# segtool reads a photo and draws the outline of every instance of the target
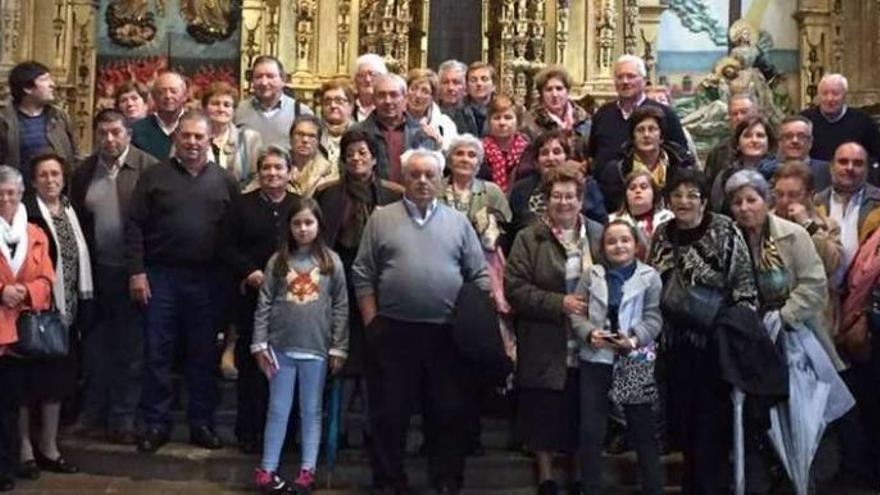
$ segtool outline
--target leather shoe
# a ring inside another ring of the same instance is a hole
[[[76,466],[69,463],[61,456],[54,460],[50,459],[38,451],[35,451],[35,460],[40,468],[48,471],[63,474],[74,474],[80,471]]]
[[[222,442],[220,438],[213,430],[210,426],[203,425],[190,428],[190,443],[194,445],[208,449],[218,449],[223,447]]]
[[[130,430],[117,429],[107,430],[105,437],[108,442],[121,445],[134,445],[138,443],[138,439],[135,433]]]
[[[27,461],[22,462],[19,466],[16,474],[20,478],[32,480],[36,480],[40,478],[40,470],[37,464],[36,460],[32,459]]]
[[[169,434],[155,427],[152,427],[147,429],[143,435],[138,439],[137,448],[139,452],[147,453],[151,453],[155,452],[169,441]]]

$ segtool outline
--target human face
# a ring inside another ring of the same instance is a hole
[[[537,163],[539,171],[543,174],[554,168],[564,164],[567,158],[565,150],[560,142],[556,139],[552,139],[544,144],[538,151]]]
[[[516,113],[513,108],[501,112],[497,112],[492,115],[489,120],[489,134],[496,139],[503,140],[510,138],[515,134],[518,124]]]
[[[178,75],[171,73],[167,73],[159,76],[155,81],[152,89],[153,99],[156,105],[156,111],[172,114],[180,112],[186,100],[187,94],[187,88],[185,82]]]
[[[542,103],[547,110],[557,115],[563,115],[569,102],[569,93],[562,80],[558,78],[549,78],[541,89],[541,97]]]
[[[148,110],[147,102],[141,96],[137,91],[130,91],[119,95],[117,102],[117,108],[124,114],[126,118],[132,121],[146,117]]]
[[[479,69],[471,70],[467,77],[467,92],[471,99],[480,102],[488,101],[495,89],[494,83],[492,79],[490,68],[481,68]]]
[[[616,65],[614,72],[614,85],[619,99],[629,101],[638,100],[644,92],[645,81],[643,76],[638,72],[636,64],[632,62],[625,62]]]
[[[465,72],[460,70],[448,70],[440,75],[440,79],[439,98],[441,103],[445,105],[457,105],[461,103],[466,93]]]
[[[44,73],[33,80],[33,88],[25,88],[25,94],[29,96],[36,103],[40,105],[45,105],[54,101],[55,97],[54,93],[55,83],[50,73]]]
[[[845,102],[846,94],[842,84],[838,81],[831,80],[819,85],[818,92],[820,112],[830,115],[835,115],[841,111]]]
[[[626,194],[626,198],[628,209],[631,213],[640,213],[650,211],[653,206],[654,200],[654,194],[650,179],[645,175],[640,175],[630,181],[627,187]]]
[[[433,92],[429,82],[426,80],[416,80],[408,87],[407,98],[408,110],[411,114],[420,116],[425,115],[430,107],[433,103]]]
[[[290,224],[291,234],[298,247],[306,247],[311,245],[317,237],[319,229],[318,221],[315,215],[311,210],[306,208],[291,217]]]
[[[553,185],[548,200],[548,205],[547,210],[550,221],[554,226],[568,228],[573,227],[576,223],[581,210],[582,203],[582,199],[577,190],[577,184],[574,182],[560,182]]]
[[[45,201],[50,202],[54,202],[60,197],[64,184],[63,170],[61,164],[57,161],[53,159],[41,161],[36,167],[34,173],[33,184],[39,197]]]
[[[130,132],[121,121],[100,122],[95,131],[95,135],[98,151],[103,159],[108,162],[115,162],[130,144],[131,138]]]
[[[675,216],[676,222],[681,226],[685,228],[692,228],[698,226],[702,220],[705,206],[705,202],[699,189],[694,184],[683,183],[678,186],[670,193],[669,198],[670,207]]]
[[[768,138],[766,130],[762,124],[756,124],[748,128],[740,135],[738,142],[739,150],[743,157],[749,159],[758,159],[764,156],[768,150]]]
[[[206,162],[208,153],[210,146],[210,130],[207,123],[200,119],[188,119],[181,122],[174,134],[174,141],[177,157],[186,164],[201,164]]]
[[[386,122],[398,122],[403,116],[406,102],[405,95],[405,88],[401,88],[393,79],[388,78],[377,81],[375,85],[373,96],[377,117]]]
[[[741,122],[756,115],[756,109],[754,103],[749,98],[735,98],[729,103],[728,112],[729,121],[731,129],[735,129],[739,124]]]
[[[809,126],[804,122],[794,121],[786,124],[781,128],[780,143],[780,149],[783,160],[806,160],[812,145],[812,137]]]
[[[659,151],[662,140],[661,130],[658,122],[654,118],[649,118],[643,120],[636,125],[633,130],[633,142],[636,152],[647,155],[655,153]]]
[[[421,156],[411,159],[409,165],[405,168],[404,180],[405,191],[406,197],[421,207],[425,207],[436,198],[438,189],[440,184],[440,175],[437,169],[436,164],[432,158],[425,156]]]
[[[867,174],[867,157],[863,148],[855,143],[846,143],[838,147],[834,155],[831,167],[832,182],[835,187],[844,191],[854,192],[861,188],[865,182]]]
[[[264,191],[280,191],[285,189],[290,179],[290,168],[288,163],[280,156],[273,154],[267,154],[262,162],[259,170],[258,177],[260,188]]]
[[[479,165],[478,158],[477,149],[471,146],[458,146],[452,153],[450,157],[450,167],[454,178],[459,180],[470,181],[474,176]]]
[[[351,143],[344,152],[344,161],[347,173],[354,179],[362,181],[367,180],[372,174],[376,161],[371,152],[367,143],[363,141]]]
[[[322,108],[322,116],[327,123],[333,125],[344,124],[350,120],[353,110],[353,103],[348,97],[343,89],[338,88],[326,91],[322,96],[321,102]]]
[[[774,183],[774,209],[776,214],[783,217],[787,217],[791,204],[800,204],[806,206],[808,200],[806,187],[801,179],[796,177],[786,177],[777,179]]]
[[[603,248],[605,256],[611,265],[616,266],[623,266],[629,264],[635,259],[636,251],[636,241],[630,227],[620,224],[614,224],[606,228],[603,237]]]
[[[318,127],[311,122],[301,122],[295,126],[291,133],[291,148],[294,154],[301,158],[312,158],[316,154],[318,149],[319,131]]]
[[[272,61],[266,61],[255,66],[252,71],[251,82],[252,92],[264,106],[274,105],[280,99],[284,85],[284,78],[279,69],[278,64]]]
[[[209,117],[213,123],[225,126],[231,122],[235,111],[234,104],[234,100],[231,95],[221,94],[216,94],[209,99],[205,110]]]
[[[355,83],[359,95],[373,95],[373,87],[374,79],[382,73],[382,72],[373,67],[368,64],[359,65],[355,75]]]
[[[750,231],[756,231],[763,226],[767,216],[767,204],[760,194],[751,186],[745,186],[736,191],[731,199],[730,207],[735,221],[744,229]]]
[[[0,183],[0,216],[11,224],[20,204],[22,196],[22,188],[15,182],[10,180],[5,182]]]

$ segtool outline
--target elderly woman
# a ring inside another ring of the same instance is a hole
[[[757,170],[768,181],[772,180],[773,175],[778,167],[778,161],[775,154],[776,144],[776,138],[772,127],[764,117],[756,116],[744,120],[736,126],[733,137],[734,149],[733,161],[720,171],[715,178],[711,191],[710,203],[714,212],[729,213],[729,209],[724,192],[724,186],[729,178],[736,172],[742,169],[750,169]]]
[[[630,139],[624,146],[622,158],[602,168],[597,180],[602,184],[606,208],[610,211],[618,211],[623,204],[624,180],[631,172],[641,169],[648,170],[659,187],[664,187],[667,177],[675,174],[678,169],[695,166],[694,158],[687,149],[675,142],[665,140],[665,119],[663,110],[654,106],[646,105],[637,108],[628,119]]]
[[[728,217],[708,212],[703,173],[691,168],[683,169],[667,180],[666,200],[675,218],[659,226],[655,232],[647,262],[658,270],[664,283],[661,301],[664,323],[662,343],[666,373],[668,414],[667,422],[674,437],[678,439],[684,456],[683,493],[715,494],[728,492],[727,466],[731,433],[731,415],[730,388],[722,379],[720,364],[715,346],[715,316],[721,306],[744,305],[752,308],[756,301],[756,294],[747,245],[736,226]],[[704,295],[712,304],[688,305],[689,294]]]
[[[147,87],[142,84],[135,81],[129,81],[119,86],[115,92],[115,106],[126,118],[129,123],[132,123],[147,116],[150,108],[149,101],[149,91]]]
[[[238,101],[238,93],[236,89],[226,82],[219,81],[211,84],[202,95],[201,102],[203,108],[211,121],[211,128],[212,138],[209,159],[213,161],[231,173],[242,186],[247,184],[256,172],[256,165],[259,152],[262,146],[262,140],[259,133],[250,129],[236,127],[233,123],[233,118]]]
[[[277,249],[281,233],[286,227],[284,221],[297,196],[287,191],[292,166],[289,154],[282,148],[270,145],[258,154],[256,170],[259,188],[236,198],[224,221],[224,241],[220,255],[238,282],[240,295],[235,320],[238,334],[234,342],[234,361],[239,373],[237,384],[237,412],[235,432],[241,450],[247,453],[257,453],[262,445],[262,436],[267,409],[268,385],[265,376],[260,370],[250,351],[258,292],[265,277],[263,270],[269,258]]]
[[[452,119],[441,111],[436,102],[439,85],[438,75],[431,69],[416,68],[409,71],[406,80],[408,89],[407,94],[407,113],[419,121],[423,132],[437,142],[444,151],[448,151],[448,143],[458,135],[456,126]]]
[[[48,239],[56,275],[52,289],[54,303],[71,333],[71,350],[66,357],[42,360],[28,360],[25,371],[26,401],[21,410],[20,422],[22,475],[34,479],[39,476],[39,468],[60,473],[76,473],[78,469],[66,461],[58,449],[57,436],[62,400],[73,394],[76,387],[78,334],[77,321],[81,300],[93,298],[92,272],[88,248],[73,207],[63,194],[65,159],[51,152],[33,157],[31,164],[35,194],[24,198],[28,220],[42,228]],[[39,407],[41,414],[41,432],[37,450],[31,444],[30,407]]]
[[[348,78],[336,78],[322,84],[318,94],[321,107],[321,116],[323,120],[324,128],[321,139],[320,146],[331,164],[340,163],[340,142],[343,134],[354,124],[353,115],[353,103],[355,99],[355,93],[354,86]]]
[[[553,131],[539,135],[531,145],[528,153],[536,164],[536,170],[514,183],[509,195],[509,200],[513,216],[508,234],[510,238],[536,218],[540,218],[546,212],[548,200],[545,189],[542,185],[550,171],[567,163],[572,151],[563,131]],[[579,203],[585,216],[601,224],[605,223],[607,216],[601,192],[596,182],[588,177],[582,189],[584,196]]]
[[[664,206],[661,191],[657,184],[651,171],[644,169],[638,169],[628,174],[624,182],[625,192],[625,201],[619,210],[609,215],[609,220],[620,219],[627,220],[636,226],[646,242],[650,240],[654,233],[661,224],[673,218],[674,214]]]
[[[527,135],[519,131],[519,125],[522,116],[519,107],[507,96],[500,95],[494,97],[487,106],[488,133],[482,140],[485,156],[483,164],[478,174],[479,179],[489,180],[495,183],[506,194],[520,174],[520,166],[523,156],[529,145],[529,140]]]
[[[20,313],[25,310],[45,310],[50,308],[54,275],[48,239],[43,230],[27,221],[26,209],[21,202],[24,186],[20,172],[12,167],[0,165],[0,285],[0,359],[0,385],[3,391],[0,403],[0,491],[10,491],[15,489],[15,478],[20,469],[17,455],[21,441],[18,428],[20,413],[19,408],[26,385],[23,380],[25,362],[12,353],[14,344],[18,340],[16,322]]]
[[[548,171],[541,186],[548,200],[546,209],[539,220],[522,230],[516,237],[505,269],[505,293],[516,316],[518,342],[516,381],[519,386],[517,428],[526,447],[535,452],[538,470],[539,494],[556,494],[557,490],[552,471],[553,453],[575,454],[578,447],[578,409],[579,393],[577,359],[578,342],[569,323],[569,315],[585,315],[588,303],[582,298],[572,294],[583,271],[599,259],[602,226],[581,216],[584,181],[575,166],[561,166]],[[568,493],[580,493],[579,486],[573,486]],[[572,469],[572,481],[578,472]]]
[[[540,94],[539,104],[531,110],[525,120],[524,127],[531,136],[535,137],[543,132],[560,130],[564,133],[572,150],[581,150],[590,134],[591,120],[590,115],[581,107],[572,101],[569,92],[572,86],[572,80],[567,70],[563,67],[554,65],[544,69],[535,76],[534,83]]]

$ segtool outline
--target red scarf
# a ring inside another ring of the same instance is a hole
[[[511,142],[507,151],[503,151],[498,145],[492,136],[487,136],[483,138],[483,142],[486,162],[489,166],[492,176],[492,180],[503,192],[507,193],[510,185],[511,176],[518,165],[523,154],[529,143],[528,139],[523,133],[516,133],[512,138]]]

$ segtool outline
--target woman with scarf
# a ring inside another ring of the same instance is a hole
[[[517,234],[505,268],[505,293],[515,315],[518,339],[516,381],[518,387],[517,428],[524,445],[536,454],[539,488],[538,495],[553,495],[559,492],[552,471],[553,456],[559,453],[564,454],[570,462],[568,493],[580,493],[578,468],[574,458],[578,448],[579,414],[578,349],[580,345],[568,319],[573,315],[586,316],[588,304],[584,297],[573,294],[583,272],[600,259],[601,226],[581,215],[584,181],[577,168],[567,165],[554,168],[548,172],[541,186],[548,200],[545,212],[534,222]]]
[[[421,124],[422,131],[437,142],[442,150],[446,151],[451,140],[458,136],[458,131],[456,125],[451,118],[442,112],[436,101],[439,88],[439,80],[437,74],[431,69],[414,68],[410,70],[407,76],[407,113]]]
[[[711,188],[710,204],[713,211],[730,215],[730,210],[724,190],[727,180],[736,172],[743,169],[750,169],[758,171],[768,182],[772,180],[778,166],[778,160],[775,154],[777,141],[773,128],[763,116],[755,116],[744,120],[737,125],[733,136],[734,152],[732,161],[717,174]]]
[[[211,122],[211,150],[209,154],[209,159],[231,173],[241,186],[245,186],[257,172],[257,160],[259,151],[262,147],[262,140],[260,134],[250,129],[236,127],[233,123],[233,118],[238,101],[238,91],[227,83],[222,81],[218,81],[211,84],[202,95],[201,103]]]
[[[375,172],[376,158],[378,151],[376,142],[366,133],[354,127],[343,134],[340,144],[340,155],[342,174],[339,180],[327,184],[316,192],[315,197],[324,213],[324,230],[325,242],[341,257],[347,280],[352,281],[351,270],[367,222],[374,209],[400,200],[403,195],[403,186],[379,178]],[[350,304],[349,309],[349,353],[343,371],[343,406],[340,431],[345,441],[354,432],[353,419],[348,419],[348,406],[358,402],[366,405],[366,388],[363,382],[364,350],[364,325],[356,304]],[[359,425],[366,435],[366,412],[365,407],[360,413]],[[355,300],[354,287],[350,282],[348,287],[350,300]]]
[[[537,73],[534,80],[535,86],[541,95],[538,105],[530,111],[524,120],[524,127],[531,136],[535,137],[544,132],[558,130],[563,132],[570,147],[577,154],[579,159],[590,133],[591,123],[591,117],[588,112],[571,100],[570,92],[572,85],[572,80],[567,70],[561,66],[554,65],[546,68]]]
[[[20,469],[18,452],[21,442],[18,428],[20,413],[19,407],[25,390],[24,375],[26,362],[12,354],[11,348],[18,339],[16,323],[21,312],[25,310],[47,311],[51,303],[54,274],[47,236],[38,226],[28,223],[26,209],[21,202],[24,186],[20,172],[12,167],[0,165],[0,288],[0,365],[0,430],[0,491],[10,491],[15,489],[15,479]]]
[[[64,172],[67,168],[64,158],[54,153],[44,153],[33,158],[31,164],[35,194],[24,198],[29,221],[41,227],[48,239],[56,275],[52,290],[54,303],[70,331],[70,351],[65,358],[29,360],[26,366],[26,403],[21,409],[20,421],[22,477],[37,479],[40,468],[58,473],[75,473],[79,469],[66,461],[58,449],[57,438],[62,400],[74,393],[77,377],[77,352],[80,330],[77,326],[81,300],[91,299],[93,294],[92,274],[89,253],[78,219],[67,197],[62,194],[64,187]],[[41,413],[41,431],[37,448],[31,443],[30,418],[31,408],[37,406]]]
[[[524,172],[520,166],[524,154],[529,144],[529,139],[527,135],[519,131],[522,114],[511,98],[503,95],[493,97],[487,107],[487,118],[489,125],[488,134],[482,140],[485,157],[477,178],[492,181],[506,194],[510,189],[515,180]]]

